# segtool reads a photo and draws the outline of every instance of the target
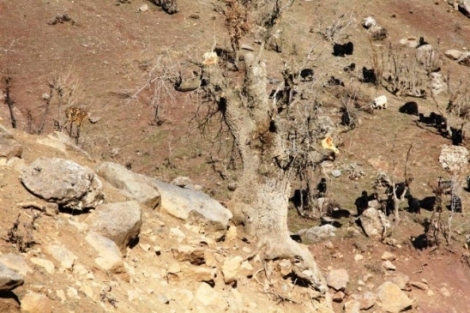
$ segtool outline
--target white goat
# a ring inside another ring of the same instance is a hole
[[[371,104],[371,108],[374,109],[386,109],[387,107],[387,98],[385,95],[381,95],[383,96],[376,97]]]

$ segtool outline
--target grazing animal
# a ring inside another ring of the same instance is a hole
[[[350,127],[351,129],[355,128],[356,124],[356,115],[352,112],[346,108],[343,108],[342,111],[341,119],[341,123],[342,125]]]
[[[410,193],[407,197],[408,203],[408,209],[410,213],[415,213],[420,214],[420,210],[421,206],[420,201],[416,198],[414,198]]]
[[[294,241],[300,243],[302,242],[302,240],[300,236],[301,235],[295,234],[291,235],[290,234],[290,238]]]
[[[314,73],[313,69],[307,68],[300,70],[300,75],[303,81],[312,81],[313,79]]]
[[[327,185],[326,180],[325,178],[321,178],[321,179],[317,186],[318,196],[320,198],[325,196],[327,189]]]
[[[368,208],[371,208],[380,209],[382,206],[379,200],[378,193],[372,193],[372,194],[368,196]]]
[[[346,55],[353,55],[354,45],[352,42],[349,42],[345,44],[340,44],[334,43],[333,48],[333,55],[336,56],[344,57]]]
[[[280,101],[284,96],[284,90],[280,90],[272,89],[269,95],[269,99],[274,99],[274,98],[278,101]]]
[[[355,200],[355,204],[357,211],[357,216],[359,216],[368,208],[369,198],[367,191],[363,191],[360,197],[359,197]]]
[[[356,64],[355,63],[351,63],[350,65],[344,67],[343,70],[346,72],[351,72],[355,70],[356,66]]]
[[[371,108],[374,109],[386,109],[387,107],[387,98],[385,95],[381,95],[383,96],[376,97],[371,104]]]
[[[345,86],[344,82],[339,79],[338,79],[333,76],[331,76],[327,83],[327,85],[332,86],[343,86],[343,87]]]
[[[426,197],[421,200],[420,201],[420,207],[429,211],[433,211],[436,201],[436,197],[434,196],[430,196]]]
[[[374,69],[368,69],[365,67],[363,67],[362,70],[363,78],[363,82],[366,83],[376,83],[377,79],[377,77],[375,73]]]
[[[469,191],[470,191],[470,176],[467,176],[466,179],[466,185],[467,183],[466,190]]]
[[[393,213],[394,213],[394,202],[392,197],[388,197],[385,204],[385,212],[386,216],[388,216]]]
[[[462,213],[462,203],[460,197],[456,196],[458,195],[453,194],[451,197],[450,204],[450,210],[457,213]]]
[[[442,177],[438,177],[438,187],[441,191],[442,189],[443,194],[452,194],[452,189],[453,191],[454,183],[451,181],[453,180],[443,180],[443,178]]]
[[[430,115],[429,117],[425,116],[424,115],[423,113],[419,113],[419,119],[418,121],[425,124],[429,125],[433,125],[434,127],[434,123],[432,118]],[[433,111],[432,115],[434,113]]]
[[[410,194],[409,187],[406,182],[399,182],[401,183],[394,184],[395,192],[396,197],[399,199],[403,199],[409,196]],[[388,197],[393,197],[393,191],[392,186],[390,186],[386,189],[386,193],[390,196]]]
[[[415,249],[421,250],[425,249],[430,246],[431,246],[431,243],[428,238],[426,234],[422,234],[416,237],[413,236],[410,238],[413,245]]]
[[[403,105],[399,108],[399,112],[402,113],[406,114],[419,116],[418,108],[418,104],[416,102],[412,101],[413,102],[408,102]]]
[[[462,144],[463,140],[463,133],[462,129],[457,129],[452,127],[450,128],[451,132],[451,136],[452,144],[456,146]]]

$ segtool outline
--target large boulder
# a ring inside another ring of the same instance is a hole
[[[46,296],[35,292],[30,291],[24,295],[21,299],[21,306],[22,310],[31,313],[52,313],[54,308],[53,307],[53,301]]]
[[[459,172],[463,168],[467,166],[469,158],[469,151],[465,147],[459,146],[447,145],[443,145],[441,151],[439,158],[439,161],[444,169],[453,172]]]
[[[153,184],[158,188],[161,196],[161,202],[160,209],[175,217],[186,220],[196,219],[206,227],[212,230],[214,236],[219,236],[218,231],[225,233],[229,221],[232,217],[232,213],[218,202],[210,197],[206,194],[196,190],[185,189],[153,179],[152,180]]]
[[[385,282],[380,286],[378,287],[377,291],[377,295],[382,305],[382,309],[386,312],[394,313],[398,313],[404,311],[412,306],[413,302],[398,286],[390,282]]]
[[[103,162],[95,169],[96,173],[115,187],[121,190],[124,195],[145,205],[153,209],[157,207],[160,202],[160,195],[157,189],[150,183],[149,178],[139,174],[133,173],[133,172],[118,164],[110,162]]]
[[[333,226],[329,224],[327,224],[320,226],[316,226],[306,230],[304,229],[299,231],[298,234],[302,237],[303,241],[307,241],[313,243],[320,242],[331,238],[335,236],[336,227]]]
[[[373,239],[377,240],[381,240],[391,235],[391,228],[392,226],[390,222],[382,211],[373,208],[369,208],[363,212],[359,219],[363,230],[364,230],[365,235]]]
[[[23,285],[24,281],[22,276],[1,263],[0,264],[0,291],[8,291],[12,290],[17,287]]]
[[[98,266],[104,270],[117,274],[126,272],[125,271],[121,253],[115,242],[110,239],[100,235],[94,232],[90,232],[85,238],[87,242],[98,254],[97,258],[95,258],[95,262]]]
[[[54,202],[65,208],[76,210],[82,210],[88,208],[94,208],[103,202],[104,198],[102,191],[102,183],[91,169],[82,166],[72,161],[58,158],[39,158],[24,169],[21,175],[21,180],[26,189],[38,197],[50,202]]]
[[[130,201],[126,202],[112,203],[99,205],[94,212],[85,220],[90,226],[89,230],[97,233],[114,241],[121,251],[125,251],[126,247],[136,240],[139,234],[142,223],[142,211],[140,205],[137,201]]]

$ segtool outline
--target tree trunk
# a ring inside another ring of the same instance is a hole
[[[292,172],[289,165],[292,161],[285,148],[282,141],[283,127],[282,121],[277,118],[277,108],[269,101],[266,89],[266,68],[259,55],[249,53],[244,56],[245,64],[245,80],[242,89],[234,89],[232,84],[222,75],[221,68],[216,65],[203,66],[203,79],[206,83],[206,90],[212,95],[224,117],[226,123],[235,139],[235,143],[240,153],[243,169],[238,182],[238,187],[234,194],[229,208],[233,211],[235,219],[244,225],[247,233],[254,236],[258,239],[259,247],[265,259],[289,258],[294,267],[294,273],[299,277],[311,283],[313,287],[322,292],[326,292],[326,283],[311,254],[306,247],[291,240],[288,229],[287,220],[288,199]]]

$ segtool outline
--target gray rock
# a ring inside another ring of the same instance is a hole
[[[13,139],[3,138],[2,138],[0,134],[0,159],[4,160],[3,164],[6,164],[7,161],[12,158],[15,157],[21,158],[23,150],[23,148],[21,144],[14,140]]]
[[[328,286],[336,290],[337,291],[341,291],[345,290],[346,287],[349,280],[349,276],[346,270],[344,269],[336,269],[338,270],[333,270],[328,273],[326,277],[326,281]]]
[[[371,28],[371,27],[376,25],[377,24],[375,19],[374,18],[369,16],[370,17],[367,17],[363,19],[361,24],[363,24],[361,25],[367,29]]]
[[[388,279],[391,282],[395,284],[402,290],[408,289],[407,288],[409,282],[409,278],[406,274],[402,273],[396,273],[396,274]]]
[[[153,179],[152,181],[160,193],[161,197],[161,202],[160,209],[175,217],[185,220],[192,219],[198,220],[206,227],[214,231],[222,231],[224,234],[229,221],[232,217],[232,213],[218,202],[204,193],[195,190],[185,189]],[[212,233],[215,237],[219,234]]]
[[[377,295],[382,305],[382,309],[386,312],[394,313],[398,313],[412,306],[413,301],[409,299],[407,295],[396,285],[390,282],[385,282],[380,286],[378,287],[377,291]]]
[[[313,227],[307,230],[300,230],[298,233],[303,239],[314,243],[323,241],[335,236],[335,233],[336,229],[333,225],[326,224],[325,225]]]
[[[46,249],[49,254],[60,263],[63,268],[66,269],[71,270],[73,266],[76,259],[78,259],[77,256],[64,247],[56,244],[52,244],[54,245],[48,245]]]
[[[126,202],[112,203],[99,205],[94,212],[85,220],[90,226],[90,231],[93,231],[114,241],[121,251],[125,251],[126,247],[138,237],[142,223],[142,211],[140,205],[137,201],[130,201]]]
[[[98,252],[98,256],[94,261],[103,269],[115,273],[120,273],[125,271],[122,259],[122,256],[116,244],[110,239],[100,235],[94,232],[90,232],[85,238],[88,243],[94,250]]]
[[[460,11],[465,15],[468,17],[470,17],[470,0],[460,0],[460,3],[458,5],[459,11]]]
[[[340,177],[341,175],[341,171],[337,169],[334,170],[330,173],[335,177]]]
[[[0,256],[0,263],[9,268],[16,271],[17,272],[23,276],[25,276],[30,273],[33,273],[33,269],[27,264],[22,255],[18,254],[11,253],[7,253]]]
[[[189,177],[185,176],[178,176],[170,182],[170,184],[183,188],[191,189],[195,190],[194,185],[192,181]]]
[[[445,51],[445,56],[452,60],[457,60],[462,56],[463,52],[459,50],[454,49],[450,49],[450,50]]]
[[[0,291],[9,291],[14,289],[19,286],[23,285],[24,281],[22,275],[16,272],[4,265],[0,263]]]
[[[344,313],[359,313],[360,311],[360,303],[356,300],[348,300],[344,305]]]
[[[104,201],[104,196],[102,193],[102,183],[91,169],[82,166],[72,161],[55,158],[39,158],[24,169],[21,175],[21,180],[26,189],[38,197],[50,202],[54,202],[66,208],[77,210],[82,210],[86,208],[94,208]]]
[[[459,58],[457,59],[457,63],[462,64],[460,65],[470,66],[470,52],[463,52]]]
[[[110,162],[103,162],[95,169],[96,173],[115,187],[121,190],[124,195],[145,205],[153,209],[157,207],[160,202],[160,195],[156,188],[151,185],[149,178],[135,173],[118,164]]]
[[[441,152],[439,157],[439,161],[441,165],[445,170],[449,170],[452,172],[458,172],[461,168],[465,168],[467,166],[469,158],[469,152],[464,146],[442,145]]]
[[[53,302],[46,296],[32,291],[28,291],[21,299],[21,307],[22,311],[25,311],[31,313],[53,313]]]
[[[371,208],[366,209],[360,217],[360,219],[362,228],[367,236],[373,239],[377,240],[381,240],[391,235],[391,228],[392,226],[390,222],[386,217],[382,211]]]

